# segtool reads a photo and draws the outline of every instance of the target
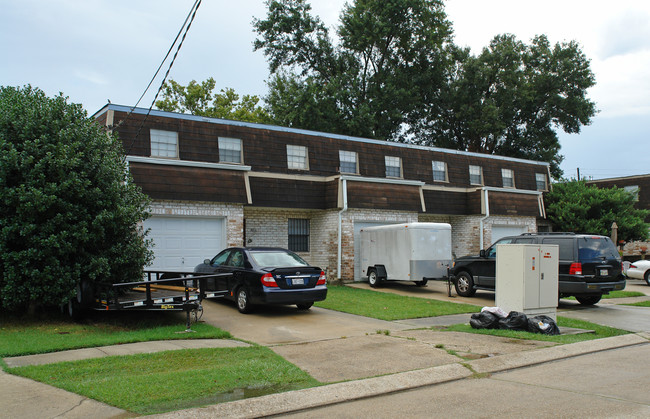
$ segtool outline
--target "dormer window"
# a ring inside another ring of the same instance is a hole
[[[243,159],[242,158],[242,153],[241,140],[235,138],[219,137],[218,141],[219,145],[219,161],[223,163],[228,163],[241,164]]]
[[[309,170],[308,159],[308,152],[307,147],[295,145],[287,145],[287,164],[289,169],[300,170]]]
[[[444,182],[448,181],[447,172],[447,163],[440,161],[432,161],[433,179],[435,181]]]
[[[339,152],[340,166],[340,173],[347,173],[356,174],[358,173],[357,154],[356,152],[340,150]]]
[[[536,173],[536,189],[539,191],[546,191],[547,189],[546,175],[543,173]]]
[[[480,166],[470,165],[469,168],[469,172],[470,184],[473,185],[483,185],[483,180],[482,167]]]
[[[502,169],[502,177],[503,187],[506,188],[513,188],[515,187],[514,178],[514,171],[511,169]]]
[[[176,159],[178,158],[178,136],[177,132],[152,129],[150,130],[151,152],[151,157],[156,157]]]
[[[398,157],[389,156],[385,156],[385,161],[386,177],[401,178],[402,176],[401,159]]]

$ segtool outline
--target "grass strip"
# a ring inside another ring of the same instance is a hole
[[[11,373],[39,381],[139,414],[151,414],[218,403],[235,399],[316,386],[321,384],[306,373],[265,347],[257,346],[242,348],[191,349],[127,356],[117,356],[45,365],[12,368]]]
[[[73,349],[156,340],[219,338],[231,338],[230,333],[203,323],[194,323],[191,328],[195,333],[176,333],[185,330],[185,318],[181,313],[163,312],[137,312],[115,313],[94,313],[81,323],[76,323],[57,313],[50,313],[45,319],[33,319],[5,314],[0,315],[0,357],[18,356],[45,353]]]
[[[602,299],[611,299],[622,298],[633,297],[646,296],[646,294],[640,292],[634,291],[612,291],[608,294],[604,294],[602,295]],[[563,299],[572,300],[576,300],[576,298],[572,296],[573,297],[563,297]]]
[[[342,312],[370,317],[383,320],[397,320],[413,318],[431,317],[454,314],[469,313],[481,311],[479,306],[414,297],[402,296],[393,294],[342,286],[329,286],[327,300],[316,302],[316,306]]]
[[[630,306],[645,307],[650,307],[650,301],[641,301],[643,302],[629,303],[624,305],[626,305]]]
[[[589,330],[593,330],[593,333],[585,333],[566,335],[560,335],[552,336],[522,331],[505,330],[495,329],[474,329],[468,324],[459,324],[446,327],[435,327],[435,330],[453,331],[460,332],[499,336],[508,338],[534,340],[555,342],[565,344],[622,335],[631,333],[624,330],[608,327],[585,321],[558,316],[557,320],[557,324],[562,327],[568,327]]]

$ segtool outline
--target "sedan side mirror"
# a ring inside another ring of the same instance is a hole
[[[486,256],[486,251],[484,250],[480,250],[480,254],[479,254],[481,258],[485,258]]]
[[[207,265],[210,265],[211,260],[209,259],[205,259],[203,263]]]

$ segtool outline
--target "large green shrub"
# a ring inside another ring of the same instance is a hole
[[[626,241],[647,239],[649,225],[643,221],[650,211],[634,209],[634,200],[633,195],[621,188],[599,188],[588,184],[584,181],[563,181],[553,185],[552,191],[545,194],[545,199],[547,217],[553,224],[554,231],[560,231],[597,234],[610,236],[612,223],[617,222],[618,230],[618,238]]]
[[[40,89],[29,86],[22,88],[0,86],[0,309],[17,309],[29,306],[63,304],[74,295],[81,280],[109,283],[134,281],[140,279],[143,268],[152,258],[144,232],[138,223],[148,217],[148,199],[129,178],[120,142],[88,117],[81,105],[69,103],[61,94],[50,99]]]

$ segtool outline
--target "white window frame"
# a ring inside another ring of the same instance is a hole
[[[442,161],[432,161],[433,181],[436,182],[448,182],[448,176],[447,163]],[[441,174],[439,173],[443,173],[444,179],[437,179],[436,177],[436,173]]]
[[[483,180],[483,173],[482,166],[473,165],[469,165],[469,176],[470,184],[473,185],[483,185],[484,181]],[[473,182],[472,180],[472,176],[478,176],[479,181],[477,182]],[[476,172],[476,171],[479,173],[473,173],[473,171]]]
[[[538,191],[546,191],[548,190],[547,179],[546,175],[543,173],[536,173],[535,175],[536,183],[536,187]],[[540,188],[540,186],[542,183],[544,187]]]
[[[339,150],[339,172],[341,173],[358,174],[359,172],[358,155],[355,151]],[[343,163],[351,164],[353,161],[355,166],[355,171],[343,170]]]
[[[403,178],[402,165],[401,158],[393,156],[385,156],[385,169],[387,178]],[[393,170],[397,169],[397,175],[393,174],[389,174],[389,167]]]
[[[288,169],[295,170],[309,170],[308,148],[304,146],[286,144],[287,154],[287,165]]]
[[[236,138],[224,137],[218,137],[219,157],[219,163],[238,164],[243,164],[243,150],[242,143],[241,139]],[[235,155],[239,156],[236,162],[229,157]]]
[[[178,142],[178,133],[174,131],[159,130],[155,129],[150,129],[150,139],[151,157],[171,159],[179,159]]]
[[[514,170],[512,169],[501,168],[502,174],[502,184],[504,188],[515,188],[515,185]],[[507,182],[507,179],[511,180],[509,181],[511,182]]]

